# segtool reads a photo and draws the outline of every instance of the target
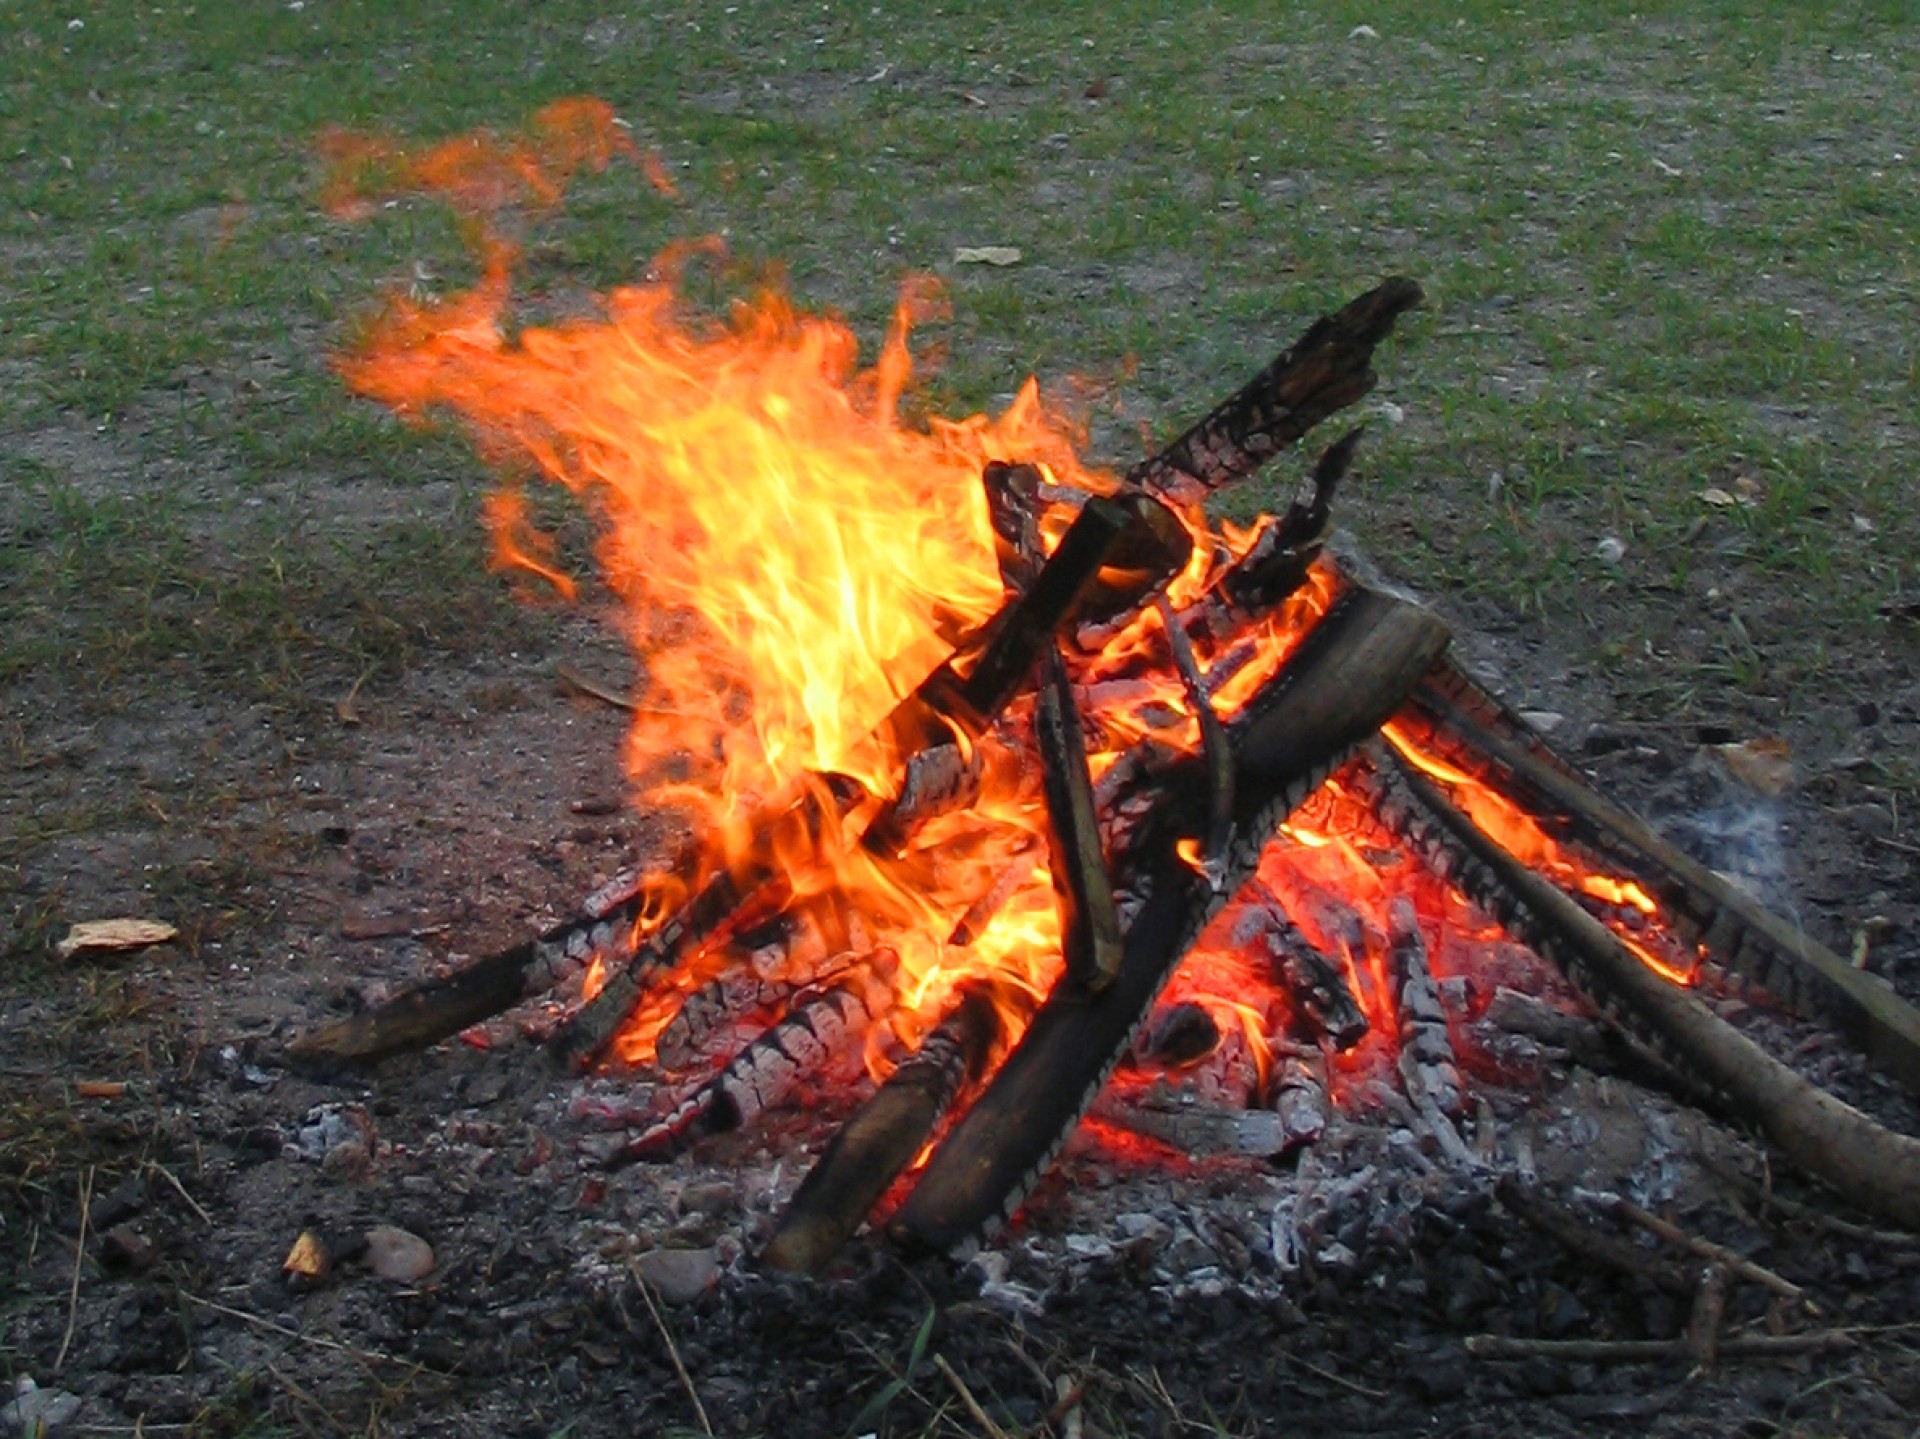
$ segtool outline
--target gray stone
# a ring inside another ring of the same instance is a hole
[[[689,1303],[717,1281],[720,1265],[713,1249],[660,1248],[649,1251],[635,1259],[635,1269],[641,1279],[667,1303],[677,1305]]]
[[[71,1423],[81,1410],[84,1400],[64,1390],[39,1388],[31,1378],[22,1377],[17,1384],[16,1397],[0,1410],[0,1433],[34,1439],[55,1434]]]
[[[378,1225],[367,1232],[367,1262],[370,1269],[381,1278],[398,1283],[413,1283],[425,1277],[434,1267],[435,1257],[431,1246],[423,1239],[409,1232],[390,1225]]]

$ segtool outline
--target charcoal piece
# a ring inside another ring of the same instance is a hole
[[[1221,1031],[1209,1011],[1202,1006],[1191,1002],[1182,1002],[1167,1006],[1152,1017],[1137,1048],[1141,1059],[1170,1068],[1176,1068],[1193,1063],[1212,1052],[1221,1043]]]

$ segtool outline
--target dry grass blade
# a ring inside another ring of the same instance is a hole
[[[711,1437],[714,1431],[690,1374],[686,1368],[674,1339],[655,1302],[648,1284],[636,1265],[631,1267],[631,1273],[647,1311],[666,1348],[670,1362],[683,1389],[690,1401],[701,1431]]]
[[[1009,1439],[1006,1433],[986,1412],[965,1382],[942,1354],[935,1354],[931,1362],[953,1390],[973,1421],[992,1439]]]
[[[69,1311],[66,1327],[59,1350],[53,1365],[53,1372],[58,1373],[63,1367],[73,1339],[77,1323],[80,1280],[83,1266],[95,1169],[89,1165],[80,1187],[79,1202],[80,1213],[69,1297]]]

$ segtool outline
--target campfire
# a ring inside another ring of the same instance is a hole
[[[1471,1164],[1475,1076],[1501,1068],[1470,1032],[1491,1005],[1593,1013],[1643,1061],[1725,1104],[1793,1161],[1882,1216],[1920,1225],[1920,1147],[1813,1086],[1722,1017],[1708,999],[1737,983],[1834,1024],[1907,1085],[1920,1089],[1920,1014],[1599,795],[1518,716],[1449,658],[1447,626],[1330,552],[1331,506],[1362,440],[1355,428],[1322,451],[1290,509],[1243,529],[1210,520],[1206,504],[1373,388],[1372,355],[1421,290],[1393,277],[1331,314],[1166,448],[1117,475],[1087,467],[1030,382],[1000,417],[903,424],[911,324],[931,297],[909,292],[876,366],[859,371],[850,332],[769,294],[716,327],[691,323],[674,287],[681,253],[587,320],[506,335],[511,251],[493,241],[481,285],[449,300],[398,300],[341,366],[351,386],[408,414],[451,409],[508,473],[559,482],[581,496],[602,528],[598,556],[640,662],[625,766],[638,801],[682,817],[683,842],[589,895],[574,920],[304,1036],[295,1052],[308,1063],[368,1063],[435,1043],[544,995],[550,1048],[564,1068],[651,1072],[671,1081],[669,1102],[618,1119],[598,1157],[607,1164],[661,1160],[793,1102],[834,1106],[847,1116],[791,1200],[763,1257],[781,1268],[818,1271],[865,1222],[909,1249],[953,1250],[1011,1216],[1088,1113],[1177,1081],[1206,1104],[1161,1113],[1227,1115],[1244,1149],[1275,1157],[1311,1144],[1349,1095],[1390,1085],[1440,1154]],[[537,194],[625,143],[596,111],[557,112],[532,149],[460,151],[464,194],[491,158]],[[489,507],[500,563],[570,593],[572,583],[513,488]],[[409,183],[447,184],[446,156],[380,156]],[[1544,959],[1566,983],[1503,983]]]

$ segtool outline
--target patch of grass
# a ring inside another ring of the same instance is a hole
[[[1374,431],[1347,513],[1393,571],[1577,631],[1598,585],[1617,631],[1669,646],[1719,594],[1740,593],[1765,674],[1728,666],[1724,684],[1818,683],[1848,648],[1826,643],[1920,581],[1920,508],[1912,503],[1920,202],[1920,35],[1899,6],[1861,3],[1816,13],[1781,3],[1624,17],[1615,6],[1341,4],[1293,14],[1244,3],[1170,15],[1154,6],[912,8],[665,5],[631,17],[582,0],[440,8],[346,0],[300,8],[161,5],[92,11],[21,0],[0,21],[0,366],[11,404],[0,426],[1,685],[71,679],[96,704],[152,675],[282,699],[367,670],[392,677],[420,653],[497,643],[507,606],[472,537],[480,468],[457,436],[410,430],[342,394],[325,359],[385,285],[455,286],[472,271],[455,222],[432,205],[402,204],[349,227],[314,208],[314,137],[333,123],[428,137],[518,124],[543,101],[583,91],[608,97],[672,166],[686,200],[668,207],[627,167],[593,179],[530,234],[528,285],[561,305],[630,277],[668,240],[719,232],[749,265],[784,267],[803,299],[836,307],[876,338],[903,273],[941,271],[955,304],[933,402],[968,409],[1003,400],[1025,372],[1112,379],[1123,413],[1094,415],[1095,445],[1121,463],[1234,385],[1307,318],[1388,269],[1420,276],[1432,300],[1382,354],[1383,392],[1407,422]],[[1015,243],[1027,258],[1005,272],[951,265],[958,244]],[[1759,486],[1751,509],[1705,508],[1698,494],[1742,476]],[[1235,514],[1275,502],[1294,468],[1230,501]],[[1605,534],[1628,546],[1618,568],[1593,559]],[[722,302],[726,287],[697,271],[694,293]]]

